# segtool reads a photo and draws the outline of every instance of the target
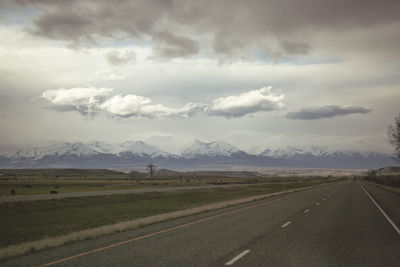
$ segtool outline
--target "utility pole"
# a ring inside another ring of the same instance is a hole
[[[151,163],[151,165],[150,163],[147,167],[148,172],[149,170],[150,178],[154,177],[153,176],[157,166]]]

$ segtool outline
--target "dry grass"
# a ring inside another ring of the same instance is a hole
[[[395,187],[386,185],[379,184],[374,182],[368,181],[366,181],[367,183],[381,188],[388,191],[400,194],[400,189],[399,187]]]

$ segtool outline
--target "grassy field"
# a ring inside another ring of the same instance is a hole
[[[212,203],[285,190],[318,184],[322,181],[313,182],[309,181],[301,183],[286,183],[251,185],[242,187],[203,189],[189,191],[161,192],[93,197],[70,198],[6,203],[0,204],[0,247],[4,247],[25,242],[69,233],[81,230],[145,217],[189,208]]]
[[[29,180],[7,181],[0,181],[0,196],[10,195],[13,189],[17,195],[25,195],[48,194],[54,190],[60,193],[81,192],[98,191],[141,188],[146,187],[167,187],[171,186],[204,185],[208,183],[204,182],[199,182],[195,181],[183,182],[179,180],[133,180],[129,181],[123,180],[68,180],[59,179],[55,180]]]
[[[382,188],[388,191],[389,191],[400,194],[400,186],[390,186],[379,183],[377,183],[373,181],[366,180],[367,182],[371,184]]]
[[[250,184],[263,183],[267,182],[261,179],[257,180],[234,178],[223,178],[215,179],[211,178],[191,179],[175,179],[171,178],[165,179],[139,179],[119,180],[115,179],[111,180],[101,179],[88,179],[84,180],[72,179],[35,179],[29,180],[25,179],[13,180],[0,180],[0,196],[4,196],[11,195],[11,191],[14,191],[16,195],[25,195],[48,194],[54,190],[58,193],[83,192],[128,189],[160,187],[194,186],[203,185],[237,184]]]
[[[243,182],[245,179],[231,179],[227,178],[213,179],[200,179],[168,177],[158,176],[154,179],[149,179],[146,173],[126,173],[108,170],[104,170],[90,169],[86,170],[82,169],[4,169],[0,171],[0,196],[11,195],[11,191],[14,191],[16,195],[24,195],[47,194],[54,190],[58,193],[83,192],[125,189],[132,189],[146,187],[162,187],[177,186],[200,185],[235,182],[234,183]]]
[[[309,180],[309,178],[276,178],[256,176],[256,173],[246,172],[183,172],[162,171],[151,180],[146,173],[126,173],[107,170],[61,169],[4,169],[0,171],[0,196],[4,196],[11,195],[12,190],[17,195],[49,194],[52,190],[61,193],[97,191],[141,188],[146,187],[166,187],[227,184],[245,184],[274,183],[301,182]],[[231,177],[236,175],[248,175],[241,177]],[[311,180],[316,180],[315,176]],[[321,178],[321,180],[326,180],[326,178]]]
[[[65,178],[70,179],[121,179],[129,178],[133,177],[136,173],[129,174],[110,170],[102,169],[0,169],[0,180],[23,180],[46,179],[61,179]]]

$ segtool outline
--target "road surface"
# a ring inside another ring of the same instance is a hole
[[[400,195],[392,193],[371,185],[350,182],[323,186],[309,190],[280,196],[264,200],[160,223],[90,240],[68,244],[64,246],[37,252],[0,262],[0,266],[180,266],[400,266]]]

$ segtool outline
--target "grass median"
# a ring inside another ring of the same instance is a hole
[[[213,203],[287,190],[315,185],[322,182],[306,182],[302,183],[250,185],[243,187],[219,188],[164,192],[158,192],[134,194],[89,197],[71,198],[4,203],[0,204],[0,227],[1,231],[0,238],[0,248],[35,240],[62,235],[82,230],[155,215],[167,213]]]

